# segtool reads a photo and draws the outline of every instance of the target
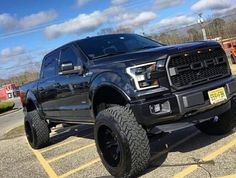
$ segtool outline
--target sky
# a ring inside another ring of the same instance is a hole
[[[206,18],[213,15],[218,16],[223,16],[230,12],[235,12],[236,8],[236,0],[144,0],[60,0],[52,0],[48,1],[44,0],[37,1],[33,0],[2,0],[0,8],[0,78],[6,78],[23,72],[26,70],[35,70],[35,64],[42,61],[44,55],[51,50],[71,41],[99,34],[102,29],[109,28],[130,28],[136,33],[142,33],[143,31],[148,34],[161,32],[167,29],[190,25],[197,22],[199,13],[203,13],[203,17]]]

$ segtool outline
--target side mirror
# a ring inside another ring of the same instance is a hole
[[[62,65],[61,63],[60,69],[61,67],[61,72],[69,71],[74,69],[74,67],[73,63],[63,63]]]
[[[81,75],[83,72],[83,67],[81,65],[77,66],[74,66],[73,63],[69,62],[70,63],[65,63],[61,64],[60,68],[61,72],[59,73],[60,75],[73,74],[77,73],[77,74]]]

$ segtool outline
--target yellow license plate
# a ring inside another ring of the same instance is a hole
[[[210,101],[211,104],[215,104],[220,102],[226,100],[227,98],[224,87],[222,87],[217,89],[209,91],[208,90],[208,94]]]

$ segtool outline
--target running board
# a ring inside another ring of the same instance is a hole
[[[187,128],[195,125],[206,121],[211,119],[213,118],[208,118],[206,119],[202,119],[197,121],[187,122],[178,122],[166,124],[160,125],[158,125],[151,129],[150,133],[154,134],[158,134],[162,132],[171,132]]]

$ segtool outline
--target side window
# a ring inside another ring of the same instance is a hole
[[[49,78],[55,76],[57,72],[57,66],[59,54],[58,53],[54,53],[54,54],[48,56],[44,59],[44,63],[43,64],[41,78]]]
[[[61,67],[61,64],[70,63],[71,63],[75,66],[78,65],[78,57],[75,52],[74,52],[72,48],[68,47],[66,48],[65,48],[61,50],[60,65]]]

